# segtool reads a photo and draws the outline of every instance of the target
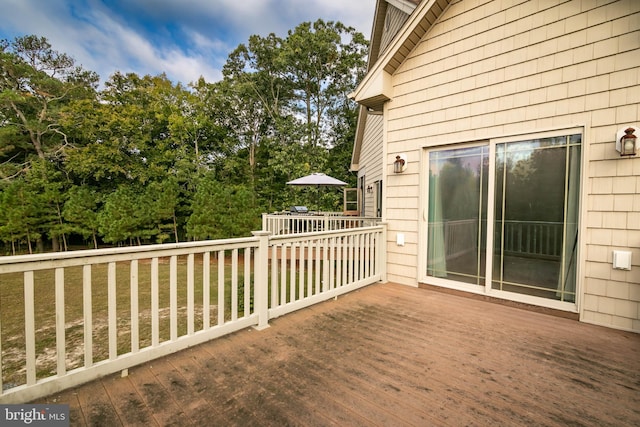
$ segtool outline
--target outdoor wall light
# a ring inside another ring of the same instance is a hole
[[[368,194],[369,193],[372,193],[373,191],[373,187],[370,185],[368,185],[366,190]]]
[[[396,159],[393,164],[393,169],[394,173],[401,173],[405,171],[407,166],[407,158],[405,154],[400,154],[396,156]]]
[[[638,150],[638,146],[637,137],[633,133],[639,130],[633,127],[629,127],[625,129],[618,131],[617,135],[616,144],[616,150],[619,152],[621,156],[635,156]]]

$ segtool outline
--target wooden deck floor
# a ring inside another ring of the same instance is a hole
[[[348,426],[511,425],[542,426],[640,426],[640,335],[613,330],[505,306],[432,291],[389,284],[374,285],[323,304],[270,321],[271,328],[263,331],[248,330],[130,369],[128,377],[111,376],[39,401],[70,404],[72,425],[154,425],[243,426],[253,425]]]

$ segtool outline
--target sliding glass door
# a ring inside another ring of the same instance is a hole
[[[581,135],[573,135],[500,144],[496,144],[495,217],[492,288],[571,302],[575,302],[575,275],[578,229],[577,225],[578,213]]]
[[[429,163],[429,207],[428,236],[428,275],[478,285],[484,285],[485,273],[486,218],[487,211],[488,145],[431,152]]]
[[[428,155],[429,172],[427,244],[427,276],[454,282],[482,286],[496,290],[568,302],[575,302],[581,146],[581,134],[568,135],[504,142],[488,142],[479,145],[429,151]],[[486,266],[490,266],[490,284],[486,282]],[[490,173],[495,184],[489,189]],[[493,206],[488,210],[489,200],[493,200]],[[492,239],[487,239],[487,232],[492,233]]]

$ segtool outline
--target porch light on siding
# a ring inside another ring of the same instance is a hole
[[[636,135],[633,133],[637,130],[631,126],[623,131],[625,133],[619,139],[616,143],[616,147],[617,151],[619,151],[621,156],[634,156],[637,154],[638,144]],[[621,132],[619,130],[618,134],[619,136]]]
[[[407,162],[407,158],[405,154],[400,154],[396,156],[396,159],[393,164],[393,169],[394,173],[401,173],[405,171],[406,170]]]

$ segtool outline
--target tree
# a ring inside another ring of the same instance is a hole
[[[115,244],[179,241],[183,238],[222,238],[245,235],[259,227],[259,213],[301,202],[301,195],[285,184],[289,180],[321,170],[347,181],[354,179],[347,170],[355,126],[356,105],[346,97],[364,71],[366,43],[361,35],[339,23],[319,21],[301,24],[283,39],[272,34],[265,37],[255,35],[232,52],[223,70],[224,80],[210,84],[202,78],[186,86],[170,81],[165,75],[145,76],[116,72],[105,82],[103,90],[97,92],[97,75],[76,66],[72,58],[54,50],[44,38],[29,36],[0,42],[0,234],[0,240],[20,252],[21,245],[37,243],[40,251],[47,238],[66,249],[69,235],[80,236],[97,248],[99,241]],[[340,201],[333,192],[325,192],[322,199],[324,207],[334,207]]]
[[[175,163],[186,155],[190,164],[195,163],[191,152],[174,139],[169,129],[169,118],[182,107],[182,93],[185,89],[178,85],[174,85],[165,75],[140,77],[132,73],[125,75],[116,72],[105,84],[106,88],[100,95],[100,102],[91,104],[86,103],[74,103],[73,116],[80,118],[76,125],[79,129],[80,136],[88,139],[85,144],[70,152],[67,167],[78,179],[99,181],[106,179],[115,184],[134,181],[141,184],[155,180],[161,180],[168,174],[176,174]],[[90,108],[94,112],[86,112]]]
[[[216,94],[210,90],[211,86],[201,77],[197,82],[189,84],[191,90],[182,90],[178,92],[177,97],[178,102],[174,105],[168,120],[168,129],[173,139],[179,142],[184,154],[177,160],[177,171],[183,175],[178,181],[191,184],[191,178],[211,165],[212,161],[220,152],[224,141],[230,129],[222,126],[216,119],[223,113],[216,109],[216,103],[212,98]]]
[[[161,182],[151,182],[145,189],[144,197],[141,201],[148,212],[150,221],[146,226],[148,229],[147,236],[154,236],[157,243],[163,243],[173,235],[175,243],[179,241],[177,218],[176,212],[179,202],[180,190],[176,178],[169,178]]]
[[[224,124],[233,131],[231,138],[236,147],[230,147],[229,152],[243,155],[243,163],[248,164],[248,177],[250,188],[257,192],[257,179],[259,164],[257,156],[262,147],[279,138],[282,133],[281,124],[286,121],[290,111],[289,106],[294,95],[291,83],[286,77],[280,58],[282,51],[283,40],[273,34],[263,38],[256,35],[250,36],[248,45],[241,44],[231,54],[223,69],[224,80],[216,84],[219,95],[216,99],[221,103],[218,110],[229,113],[224,116]]]
[[[66,168],[75,180],[91,186],[101,193],[111,192],[123,186],[145,189],[140,200],[151,210],[155,210],[155,199],[171,197],[170,203],[161,205],[158,209],[171,208],[170,214],[161,218],[152,218],[139,237],[154,238],[158,241],[165,241],[171,237],[178,241],[188,214],[188,204],[183,200],[189,200],[200,170],[206,170],[212,163],[213,153],[219,145],[218,140],[225,133],[212,121],[207,105],[207,94],[202,80],[192,86],[192,91],[187,90],[179,84],[172,84],[165,75],[140,77],[134,74],[124,75],[117,73],[106,83],[106,88],[101,94],[101,102],[91,105],[87,102],[74,104],[77,136],[89,140],[86,144],[70,151]],[[158,190],[155,195],[149,193]]]
[[[346,142],[337,132],[354,129],[356,121],[356,104],[346,99],[364,72],[367,43],[361,34],[341,24],[319,20],[301,24],[284,39],[271,35],[265,38],[252,35],[248,45],[240,45],[230,56],[224,69],[226,88],[234,96],[223,96],[223,100],[237,99],[226,110],[232,112],[228,122],[237,131],[233,140],[239,148],[248,150],[246,157],[242,149],[234,152],[249,161],[251,186],[266,200],[269,208],[291,199],[292,193],[284,188],[284,182],[304,174],[320,170],[326,171],[329,150],[336,144],[347,144],[341,151],[343,157],[349,155],[353,138]],[[347,162],[341,169],[341,176],[348,175]]]
[[[246,236],[253,230],[260,227],[260,210],[251,208],[252,191],[244,185],[227,185],[217,182],[212,174],[208,174],[200,180],[192,202],[192,213],[186,225],[188,236],[194,240],[203,239],[215,239]]]
[[[65,232],[66,227],[62,215],[62,210],[65,202],[68,183],[63,173],[58,169],[56,164],[46,160],[37,159],[33,161],[31,167],[24,177],[25,182],[29,188],[32,198],[31,202],[33,211],[29,214],[35,219],[36,230],[40,236],[37,240],[38,248],[40,252],[44,251],[44,243],[43,238],[47,237],[52,243],[53,251],[59,251],[62,242],[62,249],[67,250],[67,242]]]
[[[147,210],[143,203],[141,203],[140,191],[132,186],[120,185],[116,191],[107,196],[103,207],[98,216],[99,231],[105,242],[117,244],[124,243],[136,243],[140,245],[144,236],[144,224],[148,223]]]
[[[16,179],[9,184],[4,186],[3,190],[0,194],[0,238],[4,242],[11,244],[11,254],[16,255],[18,251],[18,247],[22,242],[27,243],[29,253],[33,253],[32,242],[39,237],[34,228],[34,219],[31,215],[33,206],[32,202],[35,200],[22,179]]]
[[[0,132],[0,146],[4,147],[0,152],[0,178],[9,179],[28,170],[34,156],[41,160],[62,158],[69,142],[61,124],[65,106],[73,99],[93,97],[97,86],[98,75],[75,65],[74,60],[66,54],[55,51],[44,37],[29,36],[16,37],[13,41],[1,40],[0,45],[0,119],[2,123],[2,132]]]
[[[362,35],[353,28],[329,21],[318,20],[313,23],[307,22],[300,24],[293,31],[289,31],[280,60],[284,64],[287,75],[295,88],[296,98],[295,110],[303,115],[307,142],[311,147],[311,160],[317,154],[316,147],[326,147],[329,141],[330,123],[329,117],[347,98],[347,94],[356,86],[357,80],[364,73],[367,43]]]
[[[98,248],[97,234],[99,225],[98,218],[98,208],[100,199],[100,195],[93,189],[86,186],[73,186],[67,192],[67,198],[62,213],[66,226],[68,232],[80,235],[85,239],[91,238],[94,248]]]
[[[326,166],[326,173],[327,173],[345,182],[352,187],[356,185],[357,175],[349,171],[356,132],[358,110],[352,101],[345,97],[344,101],[333,109],[330,115],[331,123],[329,135],[330,146]]]

